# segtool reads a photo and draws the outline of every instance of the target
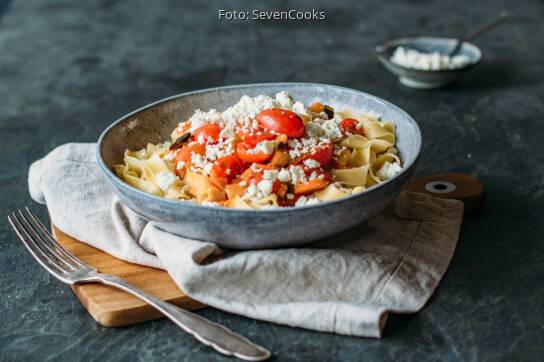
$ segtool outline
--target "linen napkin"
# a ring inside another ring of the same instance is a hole
[[[388,209],[359,227],[324,241],[297,248],[227,252],[220,258],[209,257],[225,252],[213,243],[192,240],[165,232],[125,207],[110,190],[95,160],[95,144],[72,143],[61,146],[31,165],[29,173],[29,189],[34,201],[47,204],[53,224],[68,235],[127,261],[166,269],[178,285],[192,298],[213,307],[257,319],[320,331],[367,337],[381,337],[388,313],[412,313],[421,309],[430,297],[446,270],[453,255],[462,222],[463,204],[459,201],[438,199],[422,194],[402,192]]]

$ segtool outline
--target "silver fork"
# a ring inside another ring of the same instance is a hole
[[[231,355],[244,360],[253,361],[260,361],[268,359],[271,355],[270,351],[250,341],[244,337],[231,331],[225,327],[163,301],[129,284],[120,278],[112,275],[99,273],[95,268],[81,261],[62,247],[55,239],[43,224],[29,209],[25,208],[11,213],[8,217],[9,222],[25,246],[34,257],[48,272],[61,281],[71,285],[77,283],[97,282],[116,287],[144,300],[171,320],[185,331],[191,334],[199,341],[214,348],[218,352],[227,355]]]

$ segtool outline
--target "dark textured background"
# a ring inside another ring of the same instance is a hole
[[[481,179],[487,188],[486,212],[466,219],[452,265],[428,306],[416,315],[391,317],[383,340],[364,339],[313,332],[255,321],[211,309],[201,313],[242,333],[273,350],[278,360],[444,360],[491,361],[539,360],[544,353],[543,233],[544,175],[543,119],[544,103],[544,2],[538,1],[370,1],[348,3],[327,1],[283,1],[278,3],[227,1],[221,6],[201,1],[136,1],[0,0],[0,132],[3,140],[0,155],[0,294],[0,360],[80,359],[85,360],[125,359],[129,360],[170,359],[206,361],[223,359],[164,320],[118,329],[100,328],[86,313],[69,289],[46,274],[25,252],[4,220],[7,210],[30,204],[26,186],[28,164],[60,144],[71,141],[95,141],[103,128],[119,116],[158,98],[194,89],[230,84],[276,81],[306,81],[336,84],[364,90],[389,100],[407,110],[421,125],[425,145],[419,169],[419,175],[453,170],[469,172]],[[440,91],[417,91],[401,87],[374,59],[373,46],[395,37],[420,34],[459,35],[492,17],[504,8],[516,15],[510,23],[476,41],[484,51],[484,62],[459,84]],[[326,11],[326,22],[218,22],[217,9],[271,8],[278,9],[308,9],[314,7]],[[46,218],[45,208],[32,204]]]

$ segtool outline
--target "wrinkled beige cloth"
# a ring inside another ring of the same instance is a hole
[[[128,261],[166,269],[179,286],[193,299],[223,310],[266,321],[321,331],[368,337],[380,337],[389,312],[412,313],[422,309],[444,274],[452,258],[462,223],[463,207],[462,202],[432,198],[423,194],[402,193],[390,208],[364,225],[325,241],[298,248],[225,253],[220,259],[210,262],[208,257],[222,252],[215,244],[187,239],[162,231],[121,204],[110,190],[95,160],[95,144],[66,144],[55,149],[44,158],[33,163],[29,172],[29,189],[34,200],[47,204],[52,222],[68,235]]]

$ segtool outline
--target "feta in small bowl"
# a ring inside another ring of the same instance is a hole
[[[449,38],[425,37],[413,37],[394,40],[376,48],[377,57],[388,70],[397,75],[402,84],[412,88],[425,89],[437,88],[448,84],[457,79],[480,62],[482,57],[480,49],[472,43],[464,42],[458,52],[452,56],[447,54],[457,45],[457,39]]]

